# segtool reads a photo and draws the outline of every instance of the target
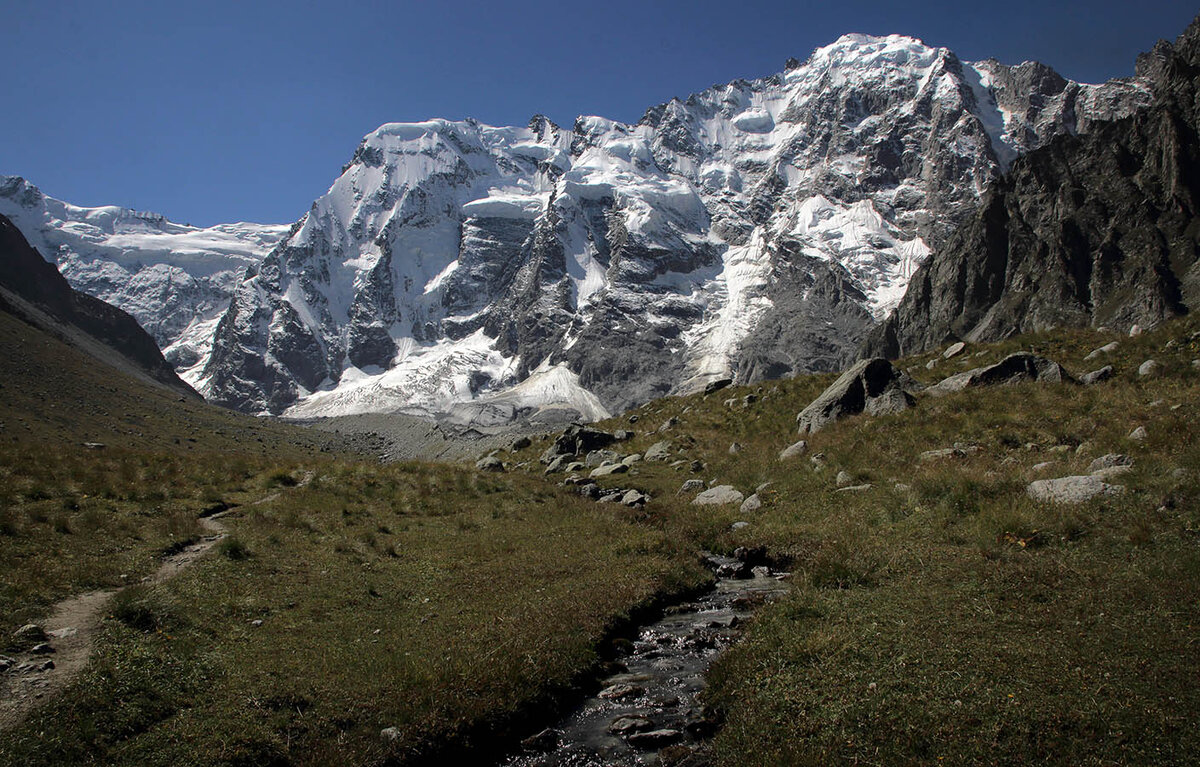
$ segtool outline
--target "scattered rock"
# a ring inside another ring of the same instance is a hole
[[[743,396],[742,401],[742,405],[743,409],[747,408],[758,400],[758,396],[754,394],[748,394]]]
[[[846,486],[838,488],[835,492],[840,493],[851,493],[864,492],[871,489],[873,485],[868,483],[866,484]]]
[[[1055,466],[1055,462],[1052,461],[1048,462],[1044,462],[1036,464],[1030,468],[1035,473],[1040,473],[1047,470],[1052,467]]]
[[[619,462],[621,456],[617,452],[609,450],[595,450],[587,453],[584,459],[585,466],[590,467],[596,467],[608,463],[612,463]]]
[[[540,459],[542,463],[550,464],[557,456],[572,456],[585,455],[590,451],[606,447],[615,441],[615,435],[588,427],[573,424],[567,428],[543,454]]]
[[[1069,476],[1056,479],[1037,480],[1028,484],[1027,495],[1035,501],[1069,504],[1082,503],[1097,497],[1118,495],[1126,491],[1123,486],[1108,484],[1093,476]]]
[[[1093,385],[1110,379],[1114,374],[1114,369],[1110,364],[1103,367],[1085,374],[1081,376],[1080,381],[1083,385]]]
[[[973,369],[947,378],[926,390],[932,396],[939,396],[975,387],[1017,383],[1028,381],[1051,382],[1070,382],[1074,380],[1061,365],[1046,358],[1026,352],[1018,352],[1007,357],[993,365]]]
[[[711,394],[724,388],[732,384],[733,379],[729,378],[724,378],[709,382],[704,389],[704,394],[706,395]]]
[[[522,748],[528,752],[541,753],[552,751],[557,747],[562,734],[559,730],[548,728],[521,741]]]
[[[638,490],[634,489],[630,489],[622,496],[620,502],[624,505],[631,508],[643,506],[648,502],[649,498]]]
[[[608,700],[622,700],[638,696],[644,694],[645,690],[641,687],[636,685],[625,683],[618,683],[610,686],[599,693],[598,697]]]
[[[617,430],[613,433],[616,441],[627,441],[633,439],[635,435],[635,432],[630,430]]]
[[[520,436],[512,441],[511,449],[515,451],[527,448],[532,445],[532,440],[527,436]]]
[[[659,427],[658,433],[664,433],[672,429],[679,424],[679,418],[672,416]]]
[[[801,456],[807,451],[808,445],[806,440],[799,440],[780,452],[779,456],[779,460],[785,460]]]
[[[566,465],[565,470],[571,472],[582,471],[587,468],[586,464],[576,461],[575,462],[571,462]]]
[[[563,455],[554,458],[546,468],[544,473],[547,475],[564,471],[570,457]]]
[[[1101,470],[1117,467],[1131,467],[1134,462],[1130,456],[1122,454],[1110,453],[1093,460],[1087,468],[1087,473],[1092,474]]]
[[[749,526],[749,523],[744,521],[736,521],[731,526],[731,531],[737,531]]]
[[[45,642],[48,639],[47,635],[42,627],[37,624],[26,624],[17,629],[13,634],[13,638],[19,643],[24,644]]]
[[[744,502],[744,495],[732,486],[728,485],[719,485],[699,493],[692,501],[692,505],[715,505],[738,504]]]
[[[915,405],[914,397],[902,388],[903,374],[896,370],[885,358],[875,358],[860,361],[847,370],[828,388],[796,417],[800,434],[814,433],[840,418],[865,412],[869,415],[878,415],[903,411]]]
[[[965,349],[966,345],[963,341],[959,341],[948,347],[942,354],[943,359],[950,359],[960,353]]]
[[[762,502],[760,498],[757,494],[752,494],[743,501],[740,508],[740,513],[746,514],[755,512],[762,508]]]
[[[671,443],[667,441],[660,441],[650,446],[644,453],[643,458],[648,461],[665,461],[670,459],[671,455]]]
[[[743,447],[740,443],[734,442],[730,444],[728,450],[728,454],[732,455],[736,455],[742,451]]]
[[[1144,426],[1140,426],[1132,430],[1128,437],[1128,439],[1136,441],[1144,441],[1148,438],[1148,433]]]
[[[640,749],[646,750],[657,749],[674,743],[682,738],[682,734],[679,730],[671,729],[659,729],[631,734],[627,739],[630,744]]]
[[[1105,481],[1130,473],[1132,470],[1132,466],[1115,466],[1107,468],[1099,469],[1090,473],[1090,476]]]
[[[1119,342],[1113,341],[1090,352],[1084,359],[1086,361],[1090,361],[1099,357],[1116,351],[1119,346]]]
[[[766,481],[757,486],[755,490],[755,494],[761,494],[771,486],[775,483],[772,481]]]
[[[398,727],[389,727],[381,730],[380,735],[381,739],[386,743],[392,743],[400,741],[402,734]]]
[[[633,423],[637,423],[640,419],[639,414],[632,414],[628,417],[627,421],[632,424]]]
[[[963,458],[969,455],[980,452],[982,448],[976,445],[955,445],[954,447],[948,448],[931,450],[922,452],[919,456],[919,460],[923,462],[939,460],[950,458]]]
[[[48,643],[43,643],[35,644],[29,651],[30,653],[35,655],[48,654],[53,654],[57,651]]]
[[[1154,359],[1144,361],[1139,367],[1138,372],[1139,377],[1153,377],[1161,374],[1163,365]]]
[[[608,731],[613,734],[625,735],[643,731],[650,730],[654,725],[652,721],[646,717],[634,715],[622,715],[613,720],[608,727]]]
[[[642,454],[635,453],[624,457],[620,462],[628,466],[632,466],[637,463],[643,460]]]
[[[703,471],[705,467],[704,463],[698,460],[694,460],[689,463],[689,468],[691,472],[696,473]]]
[[[590,472],[590,476],[594,478],[613,475],[611,474],[627,473],[630,467],[622,463],[608,463],[594,469]]]
[[[936,367],[937,363],[937,358],[931,359],[924,365],[927,370],[932,370]]]
[[[81,445],[90,450],[102,450],[106,448],[106,444],[97,442],[86,442]]]
[[[497,457],[493,455],[489,455],[477,461],[475,465],[478,470],[492,472],[503,472],[505,469],[502,461]]]
[[[685,481],[677,492],[677,495],[681,495],[689,493],[694,493],[702,491],[705,486],[703,480],[697,479],[690,479]]]
[[[1134,337],[1141,335],[1143,333],[1143,329],[1139,324],[1135,324],[1130,327],[1129,336]]]
[[[835,479],[835,483],[839,488],[851,485],[854,481],[853,477],[847,472],[843,470],[838,472]]]

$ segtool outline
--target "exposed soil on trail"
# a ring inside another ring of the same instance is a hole
[[[122,589],[106,589],[90,592],[59,602],[41,626],[47,637],[40,652],[38,647],[11,657],[11,667],[0,673],[0,733],[19,724],[36,708],[54,697],[76,679],[86,664],[110,601]],[[152,585],[165,582],[193,564],[229,534],[228,529],[219,519],[239,507],[232,507],[198,520],[206,533],[180,550],[164,557],[156,571],[142,579],[139,583]],[[279,497],[282,492],[274,492],[254,502],[250,506],[266,503]],[[311,480],[312,474],[306,474],[296,486],[301,487]]]

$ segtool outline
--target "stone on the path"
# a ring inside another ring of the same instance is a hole
[[[1145,361],[1139,366],[1138,371],[1139,377],[1151,377],[1161,374],[1163,365],[1156,360],[1150,359]]]
[[[807,440],[799,440],[780,452],[779,457],[781,461],[801,456],[807,451],[808,445]]]
[[[762,508],[762,502],[760,498],[757,494],[752,494],[744,500],[740,508],[740,513],[745,514],[755,512]]]
[[[1097,497],[1120,495],[1126,490],[1123,486],[1107,484],[1097,477],[1089,476],[1069,476],[1055,479],[1036,480],[1027,486],[1027,495],[1035,501],[1065,504],[1075,504],[1082,503]]]
[[[505,469],[502,461],[497,457],[493,455],[482,457],[475,465],[478,470],[492,472],[503,472]]]
[[[622,463],[608,463],[600,466],[592,470],[589,476],[595,478],[617,474],[629,472],[629,466]]]
[[[705,488],[705,484],[703,480],[697,479],[690,479],[685,481],[677,492],[677,495],[700,492]]]
[[[1093,385],[1110,379],[1114,374],[1114,369],[1110,364],[1103,367],[1085,374],[1080,377],[1080,382],[1084,385]]]
[[[1087,473],[1092,474],[1098,471],[1115,467],[1131,467],[1135,461],[1129,456],[1124,454],[1110,453],[1096,458],[1091,462],[1087,468]]]
[[[1148,437],[1148,433],[1144,426],[1138,426],[1128,435],[1128,439],[1135,441],[1145,441]]]
[[[1026,352],[1019,352],[1010,355],[994,365],[977,368],[951,376],[926,390],[929,395],[937,397],[969,388],[1033,381],[1046,382],[1073,382],[1074,380],[1061,365],[1049,359]]]
[[[1099,357],[1102,355],[1109,354],[1117,350],[1119,346],[1119,342],[1113,341],[1094,350],[1084,357],[1085,361],[1090,361]]]
[[[48,643],[43,642],[35,645],[29,651],[30,653],[35,655],[44,654],[55,654],[56,652],[55,648]]]
[[[653,444],[646,450],[643,456],[644,460],[649,461],[665,461],[670,459],[671,455],[671,443],[667,441],[661,441]]]
[[[40,625],[31,623],[22,626],[13,633],[13,639],[20,643],[38,643],[46,641],[48,637],[44,630]]]
[[[914,397],[902,388],[903,374],[892,366],[890,362],[880,357],[860,361],[848,369],[829,387],[802,411],[797,416],[798,431],[802,434],[814,433],[841,418],[865,412],[869,415],[880,415],[900,412],[914,406]]]
[[[741,504],[744,500],[744,495],[732,486],[728,485],[718,485],[698,494],[692,501],[692,505],[716,505]]]

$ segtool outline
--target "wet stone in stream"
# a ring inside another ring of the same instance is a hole
[[[617,642],[625,650],[614,666],[619,671],[602,680],[599,693],[585,700],[548,732],[556,736],[531,738],[525,742],[525,752],[500,762],[506,767],[618,767],[663,764],[662,754],[683,755],[712,735],[713,723],[704,716],[697,698],[704,685],[704,675],[715,656],[736,638],[739,626],[752,609],[787,590],[787,583],[760,567],[753,573],[736,560],[709,556],[708,562],[718,574],[735,573],[742,577],[719,577],[715,589],[695,601],[666,609],[664,618],[641,629],[633,642]]]

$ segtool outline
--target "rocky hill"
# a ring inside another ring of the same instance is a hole
[[[1200,217],[1200,89],[1200,19],[1172,45],[1163,41],[1138,60],[1138,73],[1154,84],[1155,98],[1152,108],[1115,122],[1097,125],[1085,136],[1063,136],[1015,161],[1009,173],[995,184],[968,222],[918,270],[898,308],[866,343],[868,353],[895,356],[923,351],[954,339],[980,341],[1057,327],[1152,325],[1195,308],[1200,298]]]
[[[302,417],[376,411],[450,415],[465,423],[496,423],[523,416],[545,421],[600,417],[664,394],[690,391],[722,378],[750,381],[796,372],[835,370],[850,358],[867,329],[896,303],[921,260],[974,212],[984,189],[1022,152],[1147,104],[1150,91],[1137,79],[1090,86],[1069,82],[1040,64],[971,63],[907,37],[848,35],[772,77],[731,83],[650,109],[637,125],[581,116],[569,130],[537,116],[525,127],[492,127],[468,120],[385,125],[365,137],[339,179],[235,292],[197,385],[210,400],[244,410]]]

